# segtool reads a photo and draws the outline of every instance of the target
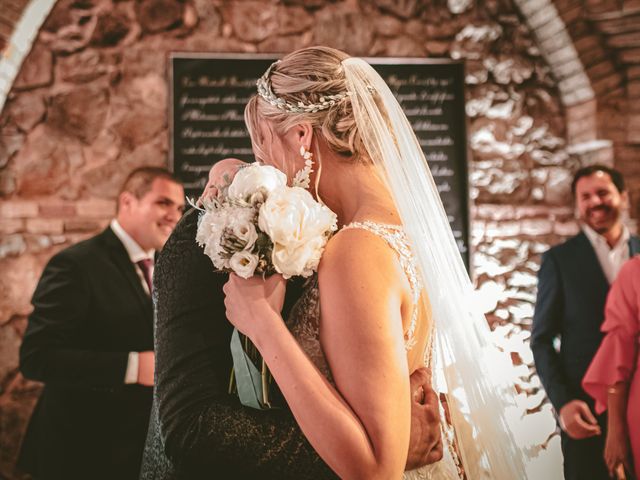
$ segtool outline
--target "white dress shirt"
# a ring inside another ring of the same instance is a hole
[[[128,254],[131,261],[134,265],[144,291],[150,294],[149,289],[144,274],[141,269],[136,263],[142,260],[149,259],[154,260],[155,250],[151,249],[146,251],[141,248],[138,244],[122,227],[116,219],[113,219],[110,224],[110,227],[114,233],[123,244]],[[139,362],[138,352],[130,352],[125,375],[125,383],[130,384],[137,383]],[[153,274],[153,266],[151,266],[151,277]]]
[[[630,238],[630,231],[623,225],[622,235],[616,244],[611,248],[604,237],[596,232],[587,225],[583,225],[582,229],[589,240],[595,251],[599,262],[606,277],[609,283],[612,284],[619,272],[622,266],[630,257],[629,247],[628,243]]]

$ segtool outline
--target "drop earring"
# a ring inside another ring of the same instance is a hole
[[[310,176],[313,171],[313,156],[312,152],[308,150],[302,145],[300,148],[300,154],[305,161],[305,166],[301,170],[297,172],[293,180],[292,185],[306,189],[308,189],[310,185]]]

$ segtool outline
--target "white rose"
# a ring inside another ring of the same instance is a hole
[[[235,222],[232,226],[232,233],[240,242],[244,243],[244,250],[251,251],[257,240],[258,236],[256,229],[253,223],[249,222],[242,223],[240,222]]]
[[[228,190],[228,196],[232,199],[250,202],[260,199],[266,196],[275,189],[286,186],[287,178],[285,174],[274,167],[253,163],[248,166],[241,168],[235,176]],[[267,193],[262,195],[255,195],[259,192]]]
[[[204,253],[209,256],[216,268],[223,268],[224,259],[220,258],[220,237],[221,239],[220,216],[215,214],[217,212],[208,212],[200,217],[196,237],[196,241],[200,246],[204,247]]]
[[[271,238],[273,242],[284,246],[298,246],[298,244],[327,233],[336,230],[337,217],[331,210],[315,201],[307,190],[297,187],[284,187],[273,191],[259,210],[259,227]]]
[[[297,275],[308,276],[316,270],[321,256],[327,241],[329,232],[336,230],[337,217],[331,210],[315,201],[309,192],[299,187],[283,187],[272,192],[266,202],[261,206],[259,214],[259,227],[270,237],[274,244],[272,261],[276,270],[286,278]]]
[[[254,273],[259,261],[258,256],[254,255],[247,251],[243,250],[235,253],[230,259],[229,264],[230,268],[239,276],[246,279],[254,275]]]
[[[223,242],[230,234],[240,234],[238,239],[242,245],[236,250],[243,250],[247,242],[252,242],[251,230],[245,226],[250,224],[255,229],[252,223],[256,214],[255,209],[232,206],[225,206],[207,212],[199,219],[196,240],[199,245],[204,247],[204,253],[210,258],[217,269],[229,269],[229,246],[227,242],[223,246]]]
[[[287,279],[293,276],[299,275],[303,277],[308,277],[314,273],[317,269],[323,252],[326,245],[326,237],[320,236],[293,247],[288,248],[279,244],[274,245],[272,256],[272,261],[276,270],[280,273]]]
[[[239,207],[235,206],[228,208],[227,216],[225,224],[226,229],[231,230],[227,234],[233,236],[243,245],[241,249],[246,250],[250,250],[253,246],[258,237],[255,225],[255,220],[257,213],[256,209],[252,207]]]

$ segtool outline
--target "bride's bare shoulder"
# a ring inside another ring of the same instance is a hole
[[[353,228],[339,231],[327,244],[319,266],[319,272],[320,278],[340,279],[345,280],[352,276],[361,276],[365,272],[367,277],[378,277],[382,275],[391,280],[397,272],[396,255],[384,239],[369,231],[362,229]]]

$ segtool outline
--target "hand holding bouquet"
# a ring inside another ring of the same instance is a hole
[[[246,279],[254,275],[268,275],[279,273],[286,279],[296,276],[308,277],[316,271],[327,241],[337,228],[337,217],[330,209],[314,200],[310,193],[300,185],[287,186],[287,177],[274,167],[254,163],[240,168],[233,179],[225,178],[224,185],[217,187],[216,196],[201,199],[202,205],[196,240],[219,271],[232,272]],[[270,397],[271,376],[263,359],[247,337],[239,333],[237,329],[232,334],[231,349],[234,365],[229,390],[236,390],[241,401],[244,405],[259,409],[272,408]]]

